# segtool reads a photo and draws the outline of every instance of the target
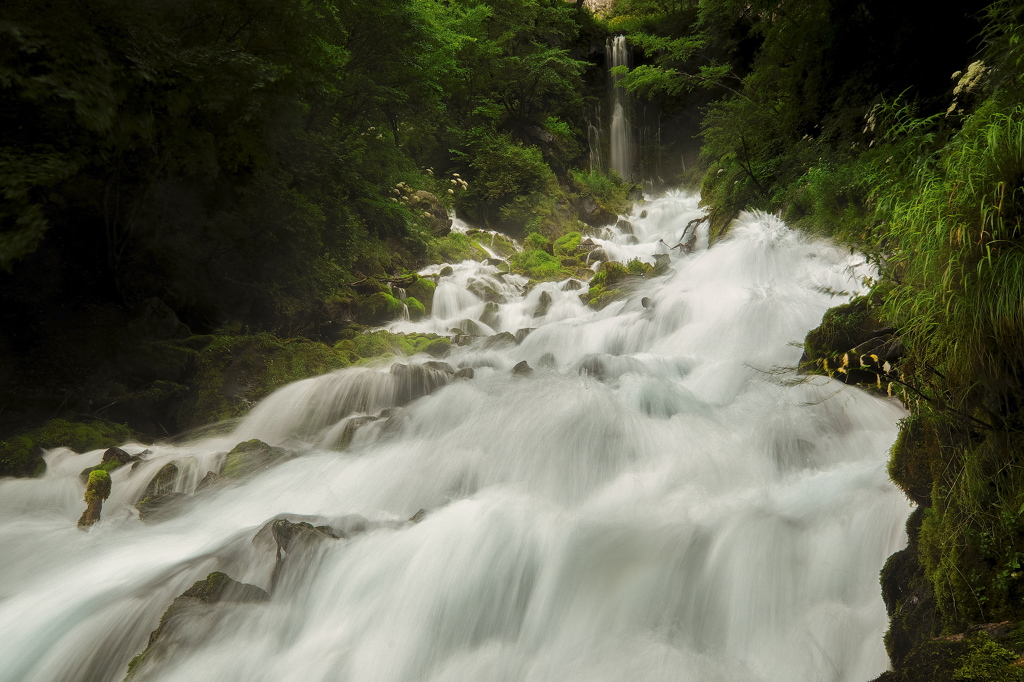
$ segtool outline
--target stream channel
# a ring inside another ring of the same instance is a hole
[[[0,679],[4,682],[120,682],[175,598],[215,570],[262,589],[268,598],[188,602],[129,676],[133,681],[302,682],[595,682],[599,681],[866,682],[888,667],[882,639],[887,623],[877,576],[888,555],[904,546],[909,504],[886,477],[887,452],[904,412],[900,404],[821,377],[797,376],[802,339],[828,309],[859,293],[872,271],[863,258],[791,230],[771,215],[744,214],[712,248],[702,228],[692,254],[670,249],[688,222],[701,215],[696,195],[674,192],[635,207],[632,235],[608,227],[595,240],[614,261],[670,255],[667,274],[634,280],[625,297],[599,311],[586,307],[566,282],[528,283],[506,267],[465,260],[439,279],[431,318],[393,323],[390,331],[447,333],[476,324],[485,336],[452,348],[442,363],[426,354],[347,369],[282,387],[226,432],[174,443],[123,446],[133,453],[149,448],[142,461],[116,470],[101,521],[84,533],[75,527],[84,507],[81,471],[100,462],[101,452],[49,451],[43,479],[0,479]],[[299,455],[238,482],[195,489],[235,445],[253,438]],[[162,466],[177,464],[173,487],[186,503],[165,519],[144,524],[133,505]],[[491,287],[505,303],[486,320],[476,282]],[[451,374],[472,367],[472,378]],[[524,360],[532,371],[512,371]]]

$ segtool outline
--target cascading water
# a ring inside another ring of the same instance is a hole
[[[624,181],[631,182],[636,161],[633,125],[630,117],[631,111],[630,95],[628,91],[616,85],[622,76],[610,72],[611,119],[610,128],[610,165]],[[611,69],[622,66],[629,67],[629,49],[624,35],[616,35],[606,41],[606,59]]]
[[[903,545],[907,502],[888,481],[884,460],[903,410],[895,403],[820,377],[804,380],[776,369],[797,363],[800,339],[836,301],[830,291],[858,292],[868,268],[834,246],[799,236],[768,215],[746,215],[711,249],[702,230],[690,256],[668,248],[698,211],[696,197],[677,193],[642,205],[647,217],[631,216],[633,235],[608,227],[595,241],[621,262],[670,252],[668,274],[632,282],[622,299],[597,312],[582,305],[572,282],[527,284],[503,266],[464,261],[439,280],[431,318],[395,323],[395,331],[520,332],[454,345],[443,366],[427,355],[350,369],[288,385],[266,399],[227,435],[153,447],[141,462],[113,471],[113,491],[100,522],[85,533],[74,528],[83,507],[80,471],[99,462],[101,452],[49,451],[43,479],[0,481],[0,680],[6,682],[119,681],[176,596],[215,570],[269,592],[266,601],[184,602],[133,669],[132,680],[311,682],[660,680],[864,682],[886,669],[882,635],[887,623],[876,576],[886,557]],[[251,437],[287,447],[299,455],[242,481],[196,491],[197,482],[222,466],[225,451]],[[191,497],[167,520],[143,524],[132,506],[162,465],[179,463],[175,489]],[[271,521],[284,518],[311,526],[280,526],[321,538],[301,546]],[[477,295],[482,283],[502,302],[496,312]],[[524,360],[534,371],[511,371]]]

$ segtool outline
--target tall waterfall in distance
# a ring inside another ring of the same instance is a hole
[[[611,69],[618,66],[629,66],[629,49],[624,35],[618,35],[606,40],[606,56],[609,67],[609,80],[611,103],[610,152],[610,165],[626,182],[632,179],[635,163],[635,147],[631,117],[631,96],[626,89],[615,86],[622,76],[611,74]]]

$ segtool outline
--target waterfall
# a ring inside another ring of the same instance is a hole
[[[609,73],[609,86],[611,109],[610,136],[610,166],[627,182],[632,182],[636,163],[632,113],[632,104],[630,92],[616,85],[622,76]],[[617,35],[606,40],[606,59],[610,69],[621,66],[629,67],[629,49],[624,35]]]
[[[75,529],[84,491],[79,472],[100,462],[101,452],[49,451],[43,478],[0,479],[0,682],[121,682],[134,656],[132,682],[209,680],[247,682],[670,681],[868,681],[888,667],[882,638],[887,622],[876,576],[888,556],[904,545],[908,503],[886,477],[887,452],[904,412],[900,404],[821,377],[796,376],[800,342],[827,309],[860,292],[872,267],[843,248],[793,232],[772,215],[743,214],[726,237],[709,248],[705,222],[689,255],[670,248],[700,211],[697,196],[675,193],[637,207],[622,229],[606,227],[591,239],[614,260],[667,264],[666,274],[621,282],[622,297],[598,312],[581,304],[578,280],[535,283],[487,262],[466,261],[422,271],[439,279],[431,318],[393,322],[391,331],[466,332],[445,357],[392,358],[296,382],[269,396],[227,434],[151,445],[141,461],[112,471],[113,489],[98,523],[86,533]],[[236,481],[206,488],[198,485],[236,443],[253,437],[288,449],[295,456]],[[133,506],[159,469],[178,462],[181,506],[165,519],[143,522]],[[176,597],[214,570],[263,590],[210,605],[195,597],[179,600],[149,650],[149,638]],[[496,312],[476,293],[483,282],[501,302]]]

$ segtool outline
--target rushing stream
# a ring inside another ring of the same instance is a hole
[[[746,215],[711,249],[702,230],[692,255],[668,249],[699,210],[694,195],[672,194],[636,208],[633,236],[610,228],[596,241],[617,261],[671,254],[667,275],[636,280],[626,299],[595,312],[566,283],[542,283],[523,294],[524,279],[499,266],[466,261],[438,281],[432,318],[394,323],[392,331],[528,332],[454,346],[443,363],[474,370],[472,378],[455,377],[433,364],[409,375],[387,365],[435,362],[425,355],[345,370],[286,386],[263,401],[227,435],[154,446],[140,463],[116,470],[101,521],[86,532],[76,530],[84,488],[78,472],[99,462],[102,452],[50,451],[44,479],[0,481],[0,679],[4,682],[119,682],[175,597],[215,570],[270,592],[269,601],[197,605],[167,646],[139,665],[133,680],[245,682],[596,681],[867,681],[888,666],[881,638],[887,623],[877,575],[887,556],[903,545],[908,502],[888,481],[884,462],[903,409],[897,404],[818,376],[807,380],[780,369],[796,366],[804,333],[818,324],[824,311],[861,289],[868,266],[839,248],[798,235],[770,216]],[[163,464],[178,462],[177,491],[189,494],[235,444],[254,437],[301,454],[241,482],[202,489],[166,521],[143,523],[132,506]],[[265,527],[281,516],[331,527],[334,537],[283,550]],[[487,317],[481,283],[507,301]],[[397,408],[411,381],[428,394]],[[533,372],[512,372],[525,359]]]

